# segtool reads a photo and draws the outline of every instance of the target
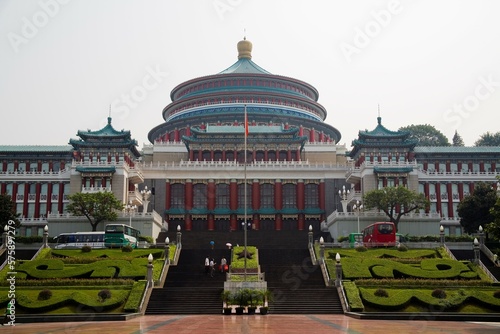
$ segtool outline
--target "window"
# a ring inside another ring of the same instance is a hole
[[[274,185],[269,183],[266,183],[261,185],[261,190],[260,188],[261,196],[261,208],[274,208]]]
[[[221,208],[229,208],[229,204],[230,194],[229,185],[224,183],[222,183],[216,185],[216,207]]]
[[[238,184],[238,206],[242,208],[246,206],[247,208],[251,207],[251,199],[252,189],[251,184],[247,184],[246,189],[246,194],[247,192],[246,199],[246,204],[245,201],[245,185],[245,183]]]
[[[185,191],[184,184],[176,183],[171,185],[171,196],[170,200],[171,208],[184,208],[185,204]]]
[[[283,189],[282,204],[283,208],[296,208],[296,185],[294,184],[289,183],[283,185]]]
[[[318,185],[316,184],[306,184],[305,187],[305,207],[308,208],[315,208],[319,206],[319,204],[318,199],[319,201]]]
[[[205,184],[199,183],[198,184],[194,184],[193,189],[193,204],[194,208],[206,208],[207,206],[207,188]]]

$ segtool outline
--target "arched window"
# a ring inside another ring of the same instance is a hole
[[[261,208],[274,208],[274,185],[269,183],[265,183],[260,186],[261,203]]]
[[[193,185],[193,207],[196,208],[206,208],[207,206],[207,186],[202,183],[198,183]]]
[[[229,184],[221,183],[216,185],[216,207],[219,208],[229,208],[230,194]]]
[[[319,207],[319,194],[318,185],[316,184],[306,184],[305,187],[305,207],[308,208],[315,208]]]
[[[296,185],[291,183],[288,183],[283,185],[282,196],[282,207],[285,208],[296,208]]]

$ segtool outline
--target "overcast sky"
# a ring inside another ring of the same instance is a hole
[[[451,139],[456,129],[470,147],[484,132],[500,132],[500,0],[363,1],[227,0],[0,0],[0,98],[1,114],[0,145],[65,145],[80,130],[97,130],[105,125],[110,105],[114,128],[130,130],[142,149],[150,129],[163,122],[161,111],[170,101],[170,90],[182,82],[196,77],[218,73],[237,61],[236,43],[245,35],[253,44],[252,60],[269,72],[306,81],[319,90],[319,101],[328,111],[327,121],[343,134],[340,143],[349,146],[360,130],[375,128],[379,104],[383,125],[392,130],[412,124],[431,124]]]

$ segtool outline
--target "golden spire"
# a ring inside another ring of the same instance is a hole
[[[238,53],[238,59],[245,58],[251,59],[252,58],[251,54],[252,48],[252,44],[251,42],[246,40],[246,35],[243,40],[239,41],[237,45]]]

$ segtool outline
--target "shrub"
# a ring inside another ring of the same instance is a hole
[[[98,296],[100,301],[103,302],[107,299],[111,298],[111,291],[108,289],[104,289],[100,291],[99,290]]]
[[[380,297],[384,297],[388,298],[389,297],[388,292],[384,289],[377,289],[374,293],[375,296]]]
[[[38,300],[47,300],[51,298],[52,296],[52,291],[48,289],[45,289],[40,291],[38,296]]]
[[[81,249],[82,252],[87,253],[92,251],[92,250],[91,246],[87,245],[84,245]]]
[[[500,298],[500,289],[499,291],[495,291],[493,295],[495,298]]]
[[[434,298],[445,299],[446,297],[447,296],[445,291],[441,289],[436,289],[432,291],[432,295]]]
[[[122,248],[122,252],[132,252],[133,250],[132,246],[128,245],[127,245],[123,247]]]
[[[362,246],[359,246],[355,248],[357,250],[355,251],[362,252],[366,252],[368,249],[364,246],[360,245]]]

